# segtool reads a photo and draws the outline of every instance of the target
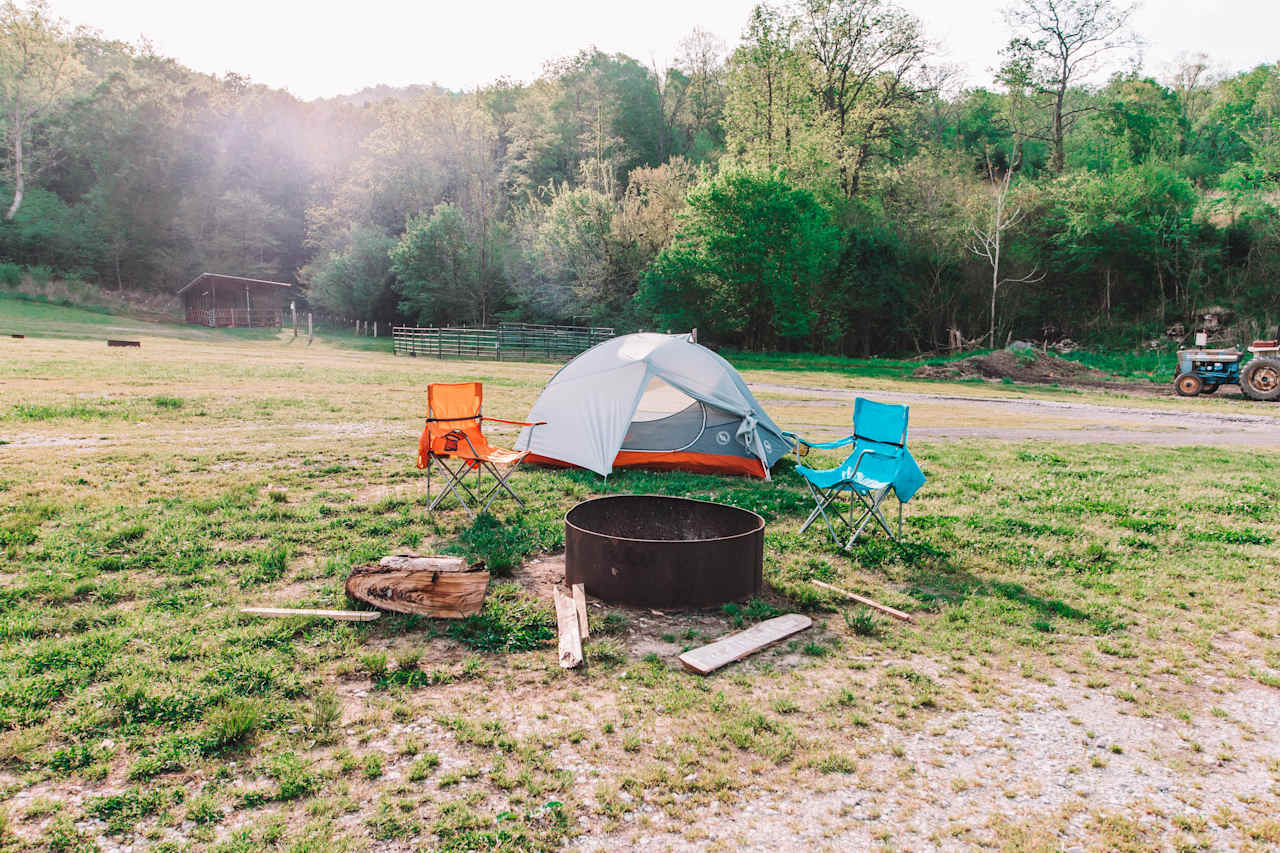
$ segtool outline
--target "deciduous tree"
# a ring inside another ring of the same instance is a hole
[[[34,124],[72,91],[85,70],[76,55],[73,32],[65,22],[53,18],[45,0],[35,0],[24,10],[11,0],[6,0],[0,7],[0,115],[10,158],[14,184],[14,195],[5,215],[6,220],[12,220],[21,206],[28,172],[29,151],[24,147]]]

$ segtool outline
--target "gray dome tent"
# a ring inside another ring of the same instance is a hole
[[[719,473],[739,473],[768,478],[770,469],[791,447],[778,427],[757,402],[736,370],[724,358],[693,342],[690,336],[641,333],[613,338],[590,349],[564,366],[547,384],[531,410],[528,420],[547,422],[533,431],[523,430],[515,448],[531,451],[530,462],[579,466],[607,476],[616,467],[639,467]]]

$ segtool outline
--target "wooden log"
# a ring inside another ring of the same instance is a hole
[[[572,585],[572,595],[578,619],[579,629],[581,639],[585,639],[589,637],[589,632],[585,598],[584,583],[577,583]]]
[[[296,616],[333,619],[341,621],[359,621],[366,622],[378,619],[382,613],[376,611],[361,611],[310,609],[258,607],[246,607],[239,610],[242,614],[276,618],[287,618]]]
[[[12,333],[10,336],[15,339],[24,339],[26,335],[17,333]]]
[[[744,658],[811,626],[812,621],[809,617],[799,614],[786,614],[759,623],[743,631],[729,635],[705,646],[681,654],[679,660],[686,669],[701,675],[706,675],[730,663]]]
[[[839,588],[815,579],[811,579],[811,583],[823,588],[842,595],[870,608],[886,614],[894,618],[914,624],[916,623],[915,618],[909,614],[867,598]]]
[[[119,340],[115,339],[107,339],[107,347],[140,347],[140,341]]]
[[[477,567],[469,564],[460,557],[419,555],[411,553],[389,555],[380,559],[379,565],[385,568],[412,571],[468,572]]]
[[[373,565],[354,568],[344,587],[348,595],[381,609],[440,618],[462,618],[477,613],[482,607],[490,575],[487,571],[470,572],[438,571],[407,571]]]
[[[552,588],[557,619],[559,638],[558,658],[561,668],[573,668],[582,663],[583,655],[579,630],[579,616],[571,594],[565,593],[558,584]]]

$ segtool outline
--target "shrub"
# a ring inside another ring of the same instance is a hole
[[[19,265],[7,262],[0,263],[0,285],[10,288],[17,288],[22,283],[22,269]]]

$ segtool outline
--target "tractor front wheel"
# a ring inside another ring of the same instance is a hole
[[[1280,359],[1268,357],[1255,357],[1243,368],[1240,385],[1245,396],[1252,400],[1272,402],[1280,400]]]
[[[1204,384],[1200,377],[1193,373],[1184,373],[1177,376],[1175,380],[1175,391],[1179,396],[1190,397],[1196,396],[1203,390]]]

